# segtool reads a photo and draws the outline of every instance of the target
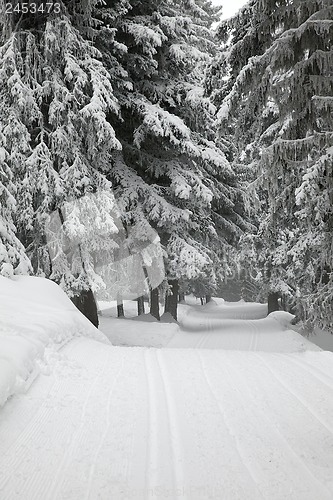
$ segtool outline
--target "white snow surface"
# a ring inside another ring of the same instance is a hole
[[[48,364],[47,358],[56,350],[75,336],[88,336],[106,343],[110,343],[105,336],[94,327],[78,310],[62,290],[52,281],[42,278],[27,276],[18,276],[11,279],[0,276],[0,408],[11,395],[26,391],[41,369]]]
[[[170,322],[170,318],[162,317],[162,323],[156,327],[156,320],[147,314],[139,318],[135,317],[137,306],[134,301],[125,301],[125,312],[129,319],[116,319],[116,302],[100,302],[99,306],[101,311],[100,328],[114,345],[125,346],[139,346],[181,348],[198,348],[236,350],[255,350],[270,352],[301,352],[307,350],[321,350],[317,346],[290,328],[290,322],[293,318],[292,314],[282,311],[274,312],[267,317],[267,304],[239,302],[226,302],[222,299],[216,298],[204,306],[199,305],[197,300],[193,297],[187,297],[187,304],[180,304],[178,314],[179,324]]]
[[[180,325],[166,317],[160,326],[148,315],[137,321],[132,319],[118,320],[112,317],[115,304],[100,303],[102,328],[110,338],[118,340],[124,335],[123,344],[134,342],[133,327],[141,344],[156,344],[160,333],[160,344],[172,347],[124,347],[106,344],[89,337],[96,332],[89,327],[80,335],[65,334],[73,327],[72,307],[59,291],[58,313],[63,316],[62,337],[70,339],[57,351],[53,350],[48,360],[48,369],[41,372],[27,392],[11,397],[0,410],[0,500],[148,500],[160,498],[196,500],[285,500],[332,500],[333,493],[333,353],[322,350],[289,328],[290,314],[275,313],[266,318],[266,306],[261,304],[227,303],[220,299],[202,307],[194,302],[180,305]],[[22,314],[27,313],[25,325],[36,325],[37,339],[54,327],[43,308],[51,309],[44,289],[38,306],[34,305],[32,292],[29,306],[10,321],[17,336],[24,326]],[[7,291],[13,302],[18,303],[13,294],[19,283],[11,284]],[[125,312],[132,316],[134,303],[125,303]],[[50,287],[50,296],[58,291]],[[30,327],[29,338],[34,338]]]

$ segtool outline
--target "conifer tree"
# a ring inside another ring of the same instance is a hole
[[[15,187],[17,207],[15,218],[19,239],[25,244],[33,265],[34,272],[55,279],[71,295],[100,286],[101,281],[94,271],[93,252],[105,250],[105,233],[112,234],[115,230],[112,215],[113,200],[110,196],[110,182],[107,177],[113,151],[122,148],[106,115],[119,113],[119,104],[113,92],[110,76],[100,60],[100,53],[87,38],[91,21],[91,3],[82,3],[71,12],[62,4],[62,12],[41,16],[23,15],[17,20],[16,14],[8,15],[1,13],[0,78],[0,96],[1,102],[0,133],[6,169],[11,172]],[[64,247],[58,245],[57,259],[51,259],[47,237],[54,221],[54,215],[58,216],[62,230],[54,233],[59,236],[63,231],[69,240],[76,241],[80,232],[80,266],[74,265],[75,258],[70,261]],[[77,214],[78,206],[75,200],[81,199],[81,213],[88,213],[94,224],[79,219]],[[87,243],[94,241],[94,249],[88,248]]]
[[[332,60],[333,8],[329,0],[277,0],[253,0],[226,28],[238,34],[226,53],[222,63],[229,68],[229,82],[221,85],[219,121],[223,127],[237,125],[233,134],[235,141],[240,146],[235,161],[256,174],[256,194],[260,196],[262,213],[258,236],[253,237],[264,283],[271,292],[293,294],[298,312],[304,319],[322,324],[332,324],[332,249],[330,243],[332,239],[332,156],[333,136],[332,109],[333,95]],[[244,27],[243,37],[238,37]]]
[[[237,203],[240,197],[234,174],[225,156],[222,144],[215,144],[212,126],[215,109],[204,93],[203,80],[205,69],[216,49],[210,29],[211,22],[216,20],[216,11],[209,2],[197,1],[156,2],[152,1],[132,1],[126,15],[118,17],[116,25],[117,31],[111,40],[120,49],[117,60],[128,76],[126,86],[121,82],[118,88],[122,120],[112,122],[122,143],[123,153],[115,162],[112,170],[113,184],[128,222],[132,223],[139,217],[145,220],[157,230],[166,253],[167,273],[170,280],[207,279],[213,290],[217,272],[220,271],[219,260],[226,246],[237,239],[245,225]],[[110,38],[103,28],[97,39],[98,46],[108,60]],[[108,5],[97,13],[106,23],[114,21],[115,11]],[[114,72],[114,66],[109,59],[110,73]]]
[[[31,271],[31,264],[27,256],[24,248],[22,244],[18,239],[16,235],[16,228],[13,222],[15,215],[17,204],[15,198],[15,187],[12,174],[8,166],[8,156],[6,150],[1,145],[0,150],[0,274],[7,277],[11,277],[15,274],[29,274]],[[4,140],[3,135],[0,139]]]

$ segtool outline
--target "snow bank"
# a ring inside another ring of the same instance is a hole
[[[87,336],[106,343],[110,343],[106,337],[93,326],[78,310],[58,285],[47,279],[28,276],[21,276],[11,279],[0,276],[0,407],[4,404],[9,397],[15,394],[26,391],[38,373],[40,364],[46,361],[45,349],[57,350],[75,336]]]
[[[291,321],[296,317],[292,314],[288,312],[284,311],[273,311],[275,312],[271,312],[268,316],[270,318],[274,318],[281,326],[285,328],[289,328],[291,324]]]

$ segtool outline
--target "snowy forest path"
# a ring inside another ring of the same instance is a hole
[[[167,348],[115,347],[82,337],[72,340],[50,359],[49,370],[38,377],[27,393],[12,398],[0,411],[0,500],[114,500],[150,500],[154,498],[183,498],[189,500],[212,498],[219,500],[259,499],[326,500],[333,498],[333,354],[315,349],[306,350],[307,344],[299,340],[297,345],[276,319],[255,319],[246,304],[239,320],[236,315],[240,305],[231,311],[225,306],[194,310],[194,315],[184,319],[183,344],[189,338],[187,348]],[[215,327],[223,321],[237,325],[228,335],[228,349],[207,348],[202,339],[203,331],[193,329],[196,322],[205,329],[210,345],[224,334]],[[237,336],[237,328],[245,323],[247,329]],[[191,335],[196,338],[192,349]],[[276,335],[280,338],[276,344],[273,340]],[[232,349],[232,334],[235,343]]]
[[[291,352],[309,350],[319,350],[319,348],[288,327],[288,319],[282,316],[289,313],[282,312],[281,322],[274,314],[267,317],[267,304],[239,302],[231,303],[222,301],[224,299],[215,299],[221,301],[217,303],[215,301],[204,306],[192,305],[187,307],[186,312],[182,312],[179,324],[179,331],[166,341],[165,347],[172,348],[191,348],[275,352]]]

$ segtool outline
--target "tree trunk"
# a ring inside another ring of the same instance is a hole
[[[97,329],[99,324],[97,305],[93,294],[90,288],[89,290],[82,290],[80,294],[71,298],[71,299],[74,304],[81,312],[83,314],[87,317]]]
[[[137,298],[137,304],[138,316],[143,315],[145,313],[144,298],[145,297],[141,296]]]
[[[204,305],[204,299],[205,298],[201,297],[200,298],[201,305]]]
[[[165,308],[164,312],[167,313],[168,311],[177,322],[177,319],[178,293],[179,287],[178,280],[174,279],[173,280],[169,280],[169,284],[171,287],[171,294],[166,296]]]
[[[279,305],[278,301],[279,295],[277,292],[272,292],[268,294],[268,314],[269,314],[274,311],[278,311],[279,309]]]
[[[208,294],[204,297],[206,298],[206,303],[209,303],[211,300],[211,296],[212,295]]]
[[[123,302],[121,296],[118,296],[117,299],[117,317],[119,318],[123,318],[125,316],[124,313],[124,309]]]
[[[185,293],[179,293],[179,302],[185,301]]]
[[[150,314],[157,319],[160,320],[159,305],[159,293],[158,288],[155,288],[150,291]]]
[[[169,295],[166,291],[165,297],[164,310],[164,312],[169,312],[170,293]]]

